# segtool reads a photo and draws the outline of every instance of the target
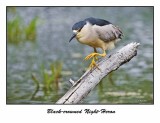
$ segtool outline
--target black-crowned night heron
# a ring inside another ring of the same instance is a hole
[[[94,48],[94,52],[85,57],[85,60],[88,60],[93,57],[92,61],[90,65],[90,68],[97,66],[95,61],[97,58],[97,56],[102,56],[102,57],[106,56],[106,54],[105,50],[108,50],[114,48],[116,42],[120,40],[122,38],[123,34],[120,28],[114,25],[108,21],[101,19],[91,17],[82,21],[75,23],[72,28],[74,34],[73,35],[69,41],[70,42],[73,38],[77,37],[76,38],[80,43],[88,45]],[[100,48],[104,51],[103,52],[102,54],[98,53],[97,52],[96,48]]]

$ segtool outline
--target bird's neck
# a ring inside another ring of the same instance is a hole
[[[82,43],[87,41],[86,40],[86,39],[89,40],[93,40],[90,38],[95,38],[93,37],[94,35],[93,34],[94,32],[92,28],[92,25],[91,24],[87,22],[85,26],[82,28],[81,32],[78,33],[76,37],[78,41]]]

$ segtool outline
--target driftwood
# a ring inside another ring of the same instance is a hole
[[[125,46],[115,53],[107,57],[102,58],[101,60],[97,62],[98,68],[97,67],[93,68],[90,70],[86,71],[82,77],[78,80],[75,83],[74,81],[70,79],[70,81],[72,84],[73,85],[65,95],[56,102],[56,104],[73,104],[80,103],[81,100],[86,97],[89,93],[101,80],[103,78],[111,72],[118,69],[119,67],[125,63],[130,61],[135,55],[136,57],[137,51],[137,47],[141,44],[134,42],[136,43],[131,43]]]

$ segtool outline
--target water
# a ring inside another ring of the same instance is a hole
[[[53,104],[72,86],[67,82],[70,78],[77,80],[84,72],[89,63],[82,61],[84,57],[93,51],[93,49],[87,46],[78,43],[75,39],[70,43],[68,42],[72,34],[71,27],[76,22],[92,16],[93,17],[102,18],[112,22],[112,23],[118,25],[123,30],[125,37],[117,44],[115,49],[107,52],[107,53],[111,53],[119,49],[125,45],[135,41],[141,43],[137,56],[133,58],[130,62],[120,67],[117,71],[113,72],[105,78],[100,83],[83,101],[84,104],[92,103],[97,104],[153,104],[153,7],[17,7],[16,12],[24,21],[26,25],[35,17],[38,16],[39,20],[37,27],[37,39],[35,43],[29,42],[21,43],[17,45],[7,43],[7,104]],[[47,95],[44,94],[43,85],[43,78],[41,72],[41,67],[43,64],[46,69],[55,61],[63,62],[63,74],[59,82],[59,90],[54,90]],[[30,76],[34,73],[41,83],[39,90],[34,97],[32,97],[35,91],[36,85]],[[13,18],[14,13],[8,13],[7,18],[9,20]],[[99,48],[98,52],[102,52]]]

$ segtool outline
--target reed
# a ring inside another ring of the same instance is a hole
[[[36,94],[40,89],[43,90],[44,96],[49,96],[51,92],[54,92],[52,91],[57,92],[59,89],[59,84],[62,73],[62,63],[57,61],[55,62],[54,62],[50,65],[50,69],[46,69],[44,66],[44,64],[42,64],[41,69],[41,75],[42,73],[41,77],[42,76],[41,80],[37,78],[35,74],[32,74],[32,79],[36,86],[34,93],[32,95],[32,99],[34,98]]]
[[[20,44],[18,43],[23,42],[30,41],[35,42],[37,37],[37,27],[38,17],[33,18],[29,23],[28,25],[25,25],[24,22],[20,16],[16,15],[13,19],[7,20],[7,42],[14,44]]]

